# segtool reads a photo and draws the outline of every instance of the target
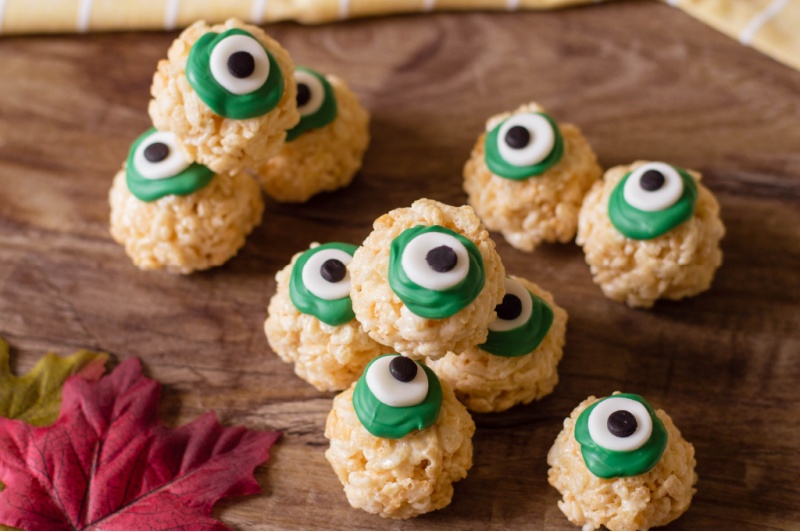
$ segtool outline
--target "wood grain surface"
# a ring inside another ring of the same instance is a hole
[[[621,2],[548,13],[502,14],[473,13],[381,18],[311,28],[286,23],[267,28],[300,62],[347,79],[371,111],[373,140],[362,172],[351,187],[295,207],[269,203],[262,223],[236,258],[223,267],[187,277],[137,271],[108,233],[108,189],[132,142],[149,124],[146,111],[151,73],[175,34],[151,33],[57,37],[3,38],[0,42],[0,334],[14,345],[13,369],[26,372],[46,349],[66,354],[80,347],[108,351],[118,360],[140,356],[149,375],[165,383],[161,416],[168,425],[182,424],[213,408],[225,423],[285,431],[268,465],[256,471],[264,494],[220,503],[215,513],[234,528],[459,529],[572,528],[555,505],[559,494],[546,483],[546,453],[570,410],[586,397],[621,390],[639,393],[667,411],[697,451],[699,488],[690,510],[670,527],[678,529],[800,528],[800,228],[800,75],[659,2]],[[496,235],[508,271],[531,278],[551,291],[571,315],[559,387],[543,401],[499,415],[477,415],[474,466],[446,509],[407,522],[385,520],[351,508],[324,455],[323,426],[333,395],[318,393],[268,350],[262,327],[276,272],[312,240],[362,241],[376,216],[424,197],[462,205],[461,168],[487,116],[534,98],[559,119],[580,125],[606,167],[642,158],[667,160],[700,171],[720,202],[728,234],[723,242],[724,262],[710,291],[689,301],[660,303],[651,311],[632,310],[602,297],[576,245],[544,246],[531,255],[516,251]]]

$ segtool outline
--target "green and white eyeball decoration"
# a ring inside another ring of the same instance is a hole
[[[416,430],[422,430],[434,424],[438,418],[442,402],[442,392],[440,383],[434,372],[425,366],[413,360],[398,354],[391,354],[376,358],[369,364],[357,382],[353,395],[353,405],[357,416],[368,432],[380,438],[399,439]]]
[[[474,243],[465,237],[445,227],[435,226],[417,226],[407,229],[391,242],[388,275],[390,287],[411,312],[421,317],[431,319],[443,319],[453,315],[471,303],[480,294],[485,282],[485,270],[482,256]]]
[[[564,142],[556,122],[546,113],[529,112],[514,115],[497,125],[486,134],[484,147],[486,164],[495,175],[512,180],[522,180],[541,175],[561,160],[564,150]]]
[[[320,128],[332,122],[336,118],[338,109],[335,94],[331,85],[323,75],[311,69],[304,67],[298,67],[294,74],[297,85],[297,105],[298,111],[301,116],[300,122],[293,128],[287,132],[287,142],[291,142],[303,133],[310,130]]]
[[[477,347],[495,356],[511,357],[518,357],[532,353],[541,343],[549,331],[554,319],[554,314],[551,308],[545,301],[531,293],[519,281],[506,277],[505,282],[505,295],[502,302],[496,308],[497,318],[488,326],[489,330],[487,341]]]
[[[199,191],[210,183],[215,175],[213,171],[202,165],[188,161],[178,149],[175,134],[168,132],[160,132],[152,128],[139,137],[131,146],[126,164],[126,180],[128,188],[134,196],[145,202],[152,202],[164,196],[173,195],[184,196]]]
[[[689,173],[682,169],[662,162],[651,162],[639,166],[624,177],[614,189],[609,199],[608,213],[610,220],[617,230],[625,236],[637,240],[648,240],[663,235],[691,218],[695,210],[698,192],[696,182]]]
[[[292,270],[289,286],[290,298],[295,307],[302,313],[312,315],[328,325],[337,326],[350,322],[355,317],[350,296],[350,277],[347,268],[358,246],[344,243],[334,242],[321,245],[306,251],[297,260]]]
[[[199,38],[190,51],[186,67],[187,80],[200,98],[215,114],[232,119],[244,119],[262,116],[272,110],[282,98],[284,89],[283,75],[277,62],[261,43],[251,33],[234,27],[222,33],[209,32]]]
[[[644,474],[653,468],[661,458],[667,445],[667,432],[662,422],[645,399],[638,395],[620,393],[600,400],[584,410],[578,418],[574,431],[575,438],[581,446],[581,452],[586,466],[596,476],[602,478],[628,477]]]

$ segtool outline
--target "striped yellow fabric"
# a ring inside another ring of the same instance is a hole
[[[435,10],[527,10],[549,9],[597,2],[603,0],[0,0],[0,34],[51,33],[181,28],[199,19],[217,23],[231,17],[259,24],[284,20],[294,20],[302,23],[315,24],[350,18],[381,15],[392,13],[427,12]],[[800,69],[800,0],[663,0],[747,45],[751,46],[792,67]]]
[[[692,16],[722,32],[738,40],[743,44],[754,48],[796,69],[800,69],[800,0],[665,0],[670,4],[683,10]]]

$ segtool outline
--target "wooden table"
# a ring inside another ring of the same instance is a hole
[[[26,372],[46,349],[66,354],[81,347],[110,351],[117,360],[140,356],[149,375],[165,383],[161,415],[168,425],[182,424],[213,408],[225,423],[285,432],[268,465],[256,471],[264,494],[218,504],[217,516],[235,528],[388,528],[397,529],[572,528],[557,508],[558,493],[547,484],[545,455],[570,410],[587,396],[622,390],[640,393],[668,411],[697,452],[700,481],[692,507],[673,528],[797,528],[800,524],[800,360],[800,75],[661,3],[622,2],[608,5],[536,14],[443,14],[362,20],[321,27],[280,24],[269,29],[301,63],[339,74],[351,83],[372,113],[373,140],[362,172],[350,189],[320,196],[299,207],[268,203],[265,219],[236,258],[223,267],[187,277],[137,271],[109,236],[107,191],[133,139],[149,125],[146,109],[151,73],[175,34],[158,33],[0,39],[0,334],[15,346],[14,369]],[[487,116],[534,98],[560,119],[580,125],[606,167],[642,158],[661,159],[699,170],[719,199],[727,231],[724,263],[708,294],[638,312],[604,298],[593,282],[577,245],[548,246],[529,255],[512,249],[498,236],[498,247],[509,271],[533,279],[551,291],[570,314],[567,346],[556,393],[541,402],[499,415],[477,415],[474,466],[447,509],[406,522],[385,520],[350,508],[324,454],[323,426],[333,396],[316,392],[268,350],[262,326],[276,271],[312,240],[362,241],[376,216],[423,196],[462,205],[461,168]]]

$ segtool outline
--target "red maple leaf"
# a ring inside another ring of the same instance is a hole
[[[51,427],[36,428],[19,421],[0,419],[0,479],[8,486],[0,495],[0,523],[31,530],[59,529],[100,530],[227,529],[224,524],[210,517],[213,504],[222,497],[258,493],[260,489],[253,475],[254,468],[268,459],[270,448],[281,433],[252,431],[242,427],[222,427],[211,412],[189,424],[173,430],[159,424],[156,413],[161,384],[143,376],[138,359],[130,359],[122,364],[110,375],[97,382],[71,377],[64,387],[61,415]]]

